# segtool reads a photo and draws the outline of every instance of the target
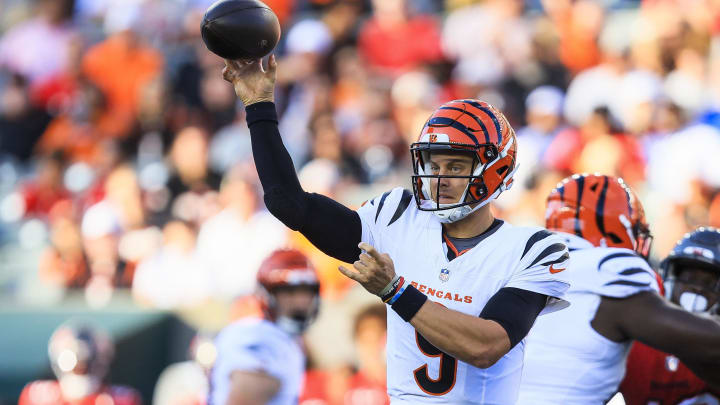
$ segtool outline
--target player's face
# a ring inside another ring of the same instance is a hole
[[[430,153],[428,160],[427,167],[429,174],[445,176],[470,176],[474,168],[474,158],[469,155],[457,153]],[[454,204],[458,203],[464,192],[469,182],[469,178],[430,178],[430,182],[431,196],[433,200],[441,204]]]
[[[277,303],[277,316],[282,317],[297,318],[302,317],[306,318],[310,316],[314,306],[317,293],[315,289],[307,286],[299,286],[295,287],[289,287],[279,288],[274,291],[274,295]]]
[[[717,288],[720,277],[718,273],[699,268],[691,267],[686,267],[678,271],[671,299],[671,301],[684,307],[692,306],[696,307],[701,311],[705,309],[699,309],[698,305],[703,306],[707,309],[715,305],[720,298],[720,293]],[[698,300],[697,295],[703,298],[708,302],[703,305],[696,302]],[[692,297],[692,302],[688,302]]]

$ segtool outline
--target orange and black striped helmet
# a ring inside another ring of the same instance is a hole
[[[439,212],[445,210],[455,210],[463,206],[464,215],[453,215],[458,219],[493,200],[503,191],[511,186],[515,169],[517,148],[516,135],[506,118],[499,110],[486,102],[470,99],[450,101],[435,110],[424,126],[417,141],[410,146],[414,173],[412,177],[414,195],[419,209],[429,211],[435,211],[438,217],[449,216]],[[475,165],[471,174],[467,176],[437,175],[430,174],[425,165],[429,155],[432,151],[467,153],[475,157]],[[432,200],[429,178],[468,178],[468,185],[462,198],[455,204],[441,204]],[[468,205],[476,205],[472,209]]]
[[[652,239],[641,202],[631,188],[620,178],[595,174],[575,174],[561,181],[548,197],[546,213],[546,228],[550,230],[574,234],[587,240],[596,246],[622,247],[635,250],[645,258],[649,255]]]

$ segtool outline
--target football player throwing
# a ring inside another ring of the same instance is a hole
[[[269,211],[293,230],[298,230],[326,254],[354,265],[340,270],[389,305],[387,355],[388,392],[393,404],[450,403],[515,404],[525,351],[524,338],[538,315],[561,308],[566,304],[561,298],[568,285],[564,279],[568,251],[562,239],[540,228],[514,226],[493,217],[488,204],[512,185],[517,147],[515,134],[504,115],[490,104],[477,100],[456,100],[442,105],[430,116],[419,137],[410,149],[413,161],[412,192],[399,187],[374,198],[355,211],[321,195],[304,192],[279,134],[273,96],[276,62],[271,55],[266,71],[259,60],[251,62],[226,61],[225,76],[245,105],[254,158]]]

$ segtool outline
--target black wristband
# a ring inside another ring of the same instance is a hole
[[[246,112],[246,120],[248,127],[257,122],[262,121],[272,121],[277,123],[278,121],[277,113],[273,102],[260,102],[249,105],[245,108]]]
[[[404,291],[391,307],[401,318],[407,322],[409,322],[420,309],[425,302],[427,301],[428,297],[411,285],[408,285]]]

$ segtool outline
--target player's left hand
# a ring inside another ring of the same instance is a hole
[[[354,270],[347,269],[343,266],[339,266],[340,272],[346,276],[358,282],[370,293],[377,295],[394,279],[395,275],[394,265],[392,260],[388,254],[378,252],[370,245],[364,242],[362,242],[357,246],[365,252],[360,254],[359,259],[353,263]]]

